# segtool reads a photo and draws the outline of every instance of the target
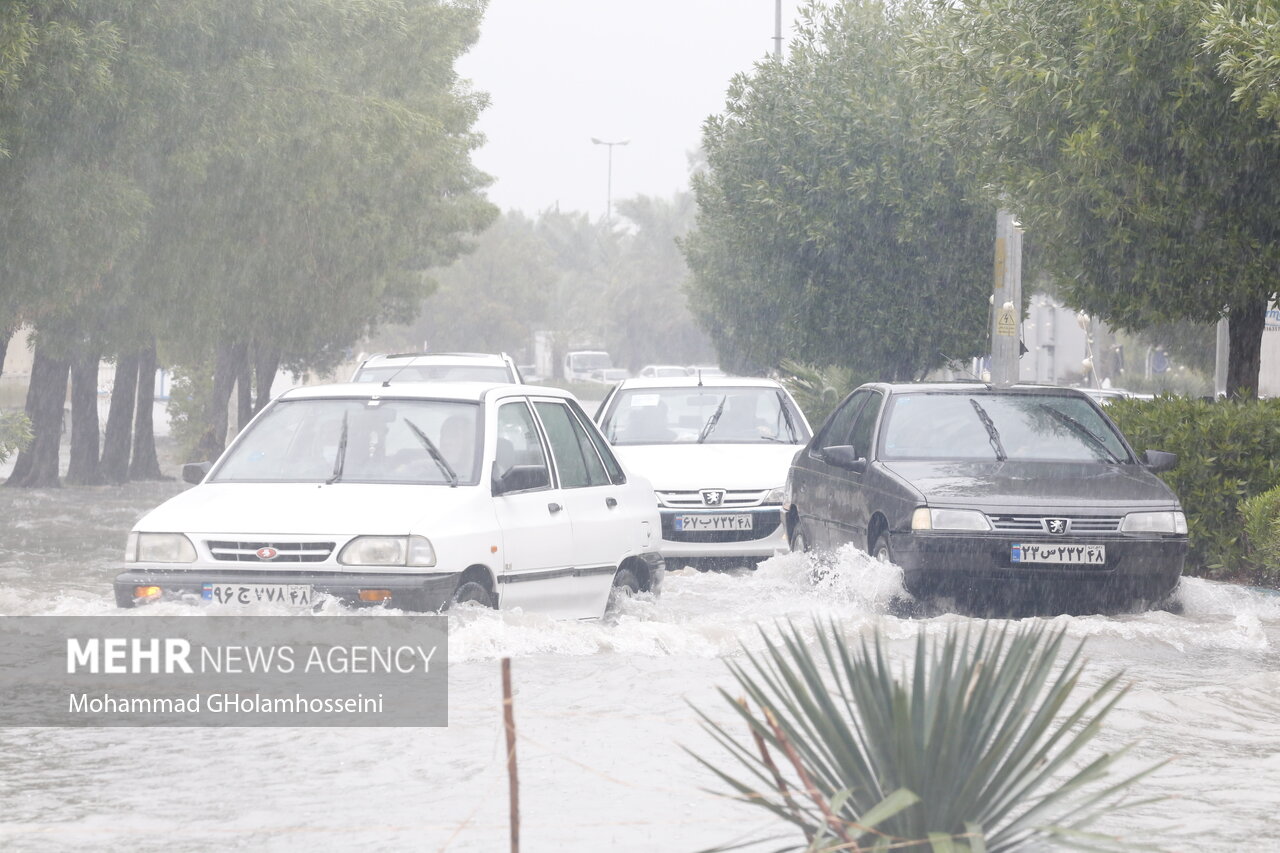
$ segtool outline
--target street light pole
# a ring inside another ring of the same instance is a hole
[[[612,170],[612,151],[614,146],[624,146],[628,144],[630,140],[610,141],[605,141],[593,137],[591,140],[593,144],[607,146],[608,150],[607,204],[606,211],[606,221],[611,221],[611,198],[612,192],[611,188]]]

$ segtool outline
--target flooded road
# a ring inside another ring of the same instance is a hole
[[[839,570],[815,588],[804,555],[777,557],[753,573],[670,572],[661,598],[627,601],[616,621],[572,623],[468,609],[451,617],[450,726],[446,729],[0,729],[0,847],[7,850],[506,850],[506,779],[498,658],[513,655],[524,851],[680,851],[776,835],[780,828],[760,813],[704,790],[718,785],[682,748],[721,759],[689,703],[729,719],[715,688],[732,686],[722,659],[759,644],[756,626],[786,619],[834,618],[850,634],[880,629],[904,661],[920,624],[939,632],[962,616],[912,621],[888,615],[887,602],[900,587],[893,571],[850,551],[839,556]],[[1100,828],[1165,850],[1208,851],[1271,850],[1280,844],[1280,596],[1192,579],[1184,584],[1184,613],[1054,618],[1072,638],[1085,639],[1090,686],[1123,669],[1133,688],[1107,722],[1096,749],[1135,745],[1121,767],[1131,771],[1170,758],[1136,793],[1167,798],[1134,810]],[[0,615],[116,613],[109,585],[129,527],[142,513],[185,486],[173,482],[39,491],[0,489]],[[180,605],[161,605],[155,612],[192,612]]]

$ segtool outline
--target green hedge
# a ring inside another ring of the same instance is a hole
[[[1240,505],[1247,499],[1280,486],[1280,399],[1253,401],[1212,401],[1193,398],[1165,396],[1152,401],[1116,400],[1106,409],[1140,454],[1150,448],[1178,454],[1178,466],[1161,476],[1179,496],[1188,518],[1191,546],[1186,573],[1214,577],[1230,577],[1266,583],[1269,578],[1245,560],[1246,548]]]
[[[1242,503],[1241,508],[1247,545],[1247,561],[1254,572],[1266,583],[1273,586],[1280,586],[1280,486],[1250,498]]]

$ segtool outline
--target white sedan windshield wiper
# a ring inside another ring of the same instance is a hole
[[[723,412],[727,399],[727,395],[724,395],[716,408],[700,432],[697,442],[702,444],[715,428]]]
[[[458,487],[459,477],[434,444],[418,426],[406,418],[405,422],[444,474],[449,478],[451,487]]]
[[[1102,439],[1080,421],[1068,414],[1052,406],[1042,403],[1037,405],[1079,435],[1097,447],[1102,449],[1111,460],[1116,463],[1124,462]]]
[[[990,416],[977,400],[970,398],[970,402],[982,423],[989,437],[989,442],[995,452],[997,461],[1007,461],[1008,457],[997,429]]]
[[[331,477],[326,481],[326,485],[335,483],[339,480],[342,474],[345,462],[345,456],[348,440],[349,429],[348,412],[344,412],[342,427],[336,454],[335,462]]]

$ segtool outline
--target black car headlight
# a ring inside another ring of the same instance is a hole
[[[992,527],[984,512],[976,510],[920,507],[913,512],[911,526],[914,531],[932,530],[947,531],[991,531]]]
[[[1184,513],[1180,511],[1157,511],[1155,512],[1133,512],[1126,515],[1121,522],[1119,529],[1125,533],[1145,533],[1186,535],[1189,531]]]
[[[359,536],[347,543],[338,556],[338,563],[345,565],[430,567],[436,565],[436,555],[430,541],[423,536]]]

